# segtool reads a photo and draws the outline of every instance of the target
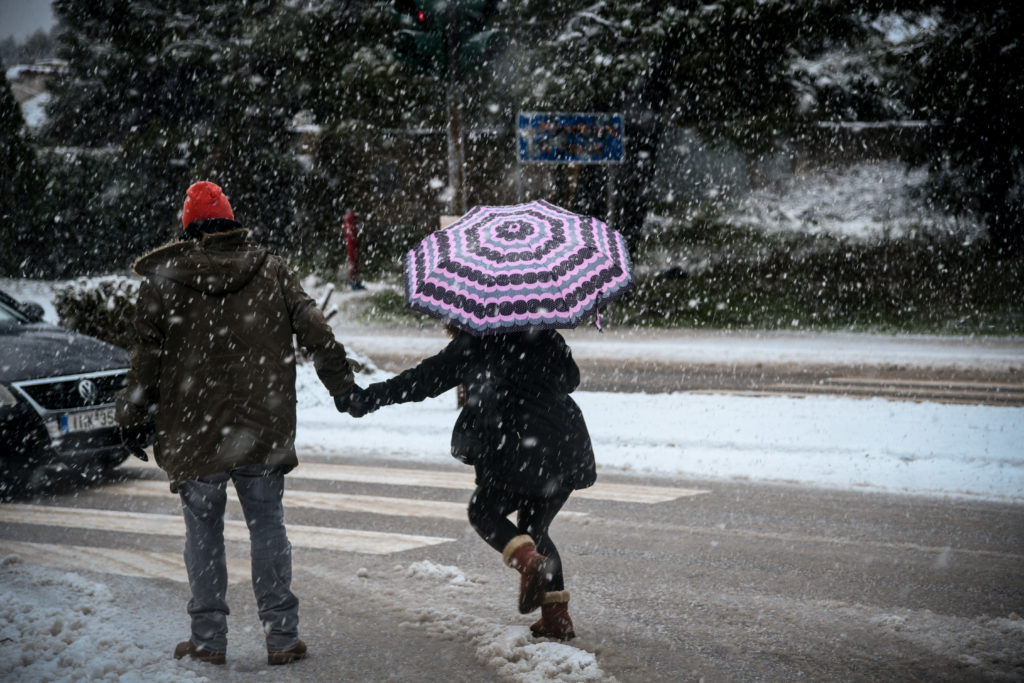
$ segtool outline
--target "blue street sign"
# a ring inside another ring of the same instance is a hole
[[[522,162],[588,163],[617,163],[623,160],[623,127],[621,114],[579,113],[553,113],[523,112],[518,115],[517,133],[518,141],[518,159]]]

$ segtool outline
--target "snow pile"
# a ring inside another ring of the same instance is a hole
[[[46,113],[46,108],[49,104],[51,97],[50,92],[44,92],[29,99],[22,103],[21,107],[23,116],[27,127],[32,130],[40,129],[47,122]]]
[[[1,680],[65,681],[110,680],[171,683],[186,680],[207,680],[171,659],[169,653],[176,639],[148,615],[127,610],[108,585],[88,580],[77,574],[36,566],[21,568],[18,555],[7,555],[0,563],[0,674]]]
[[[444,581],[450,586],[463,587],[486,583],[488,579],[481,577],[467,577],[458,567],[447,565],[441,565],[428,561],[420,561],[410,565],[406,571],[406,576],[412,578]]]
[[[1009,671],[1024,671],[1024,619],[1012,612],[1007,618],[982,616],[971,619],[937,614],[929,610],[902,610],[893,614],[872,617],[867,620],[894,637],[907,640],[934,653],[938,657],[955,659],[965,669],[988,680],[1021,680],[1014,675],[1003,673]],[[861,608],[851,607],[838,610],[843,614],[858,616]]]
[[[826,487],[989,499],[1010,502],[1024,500],[1024,457],[1018,445],[1024,442],[1024,413],[1023,409],[929,403],[897,403],[881,399],[759,397],[683,394],[658,395],[582,393],[575,397],[586,416],[598,460],[605,468],[649,474],[793,482]]]
[[[706,479],[734,479],[792,483],[822,487],[1024,503],[1024,408],[826,397],[746,396],[685,393],[661,394],[578,392],[572,394],[584,413],[593,442],[599,472]],[[454,464],[449,452],[451,431],[458,413],[454,391],[426,401],[389,406],[358,420],[337,412],[309,364],[298,368],[300,391],[296,443],[299,454],[338,454],[345,444],[355,445],[361,454],[439,464]],[[361,386],[385,377],[387,373],[377,370],[356,377]]]
[[[810,173],[788,176],[774,186],[752,192],[741,200],[728,217],[729,222],[737,226],[774,231],[806,232],[865,239],[878,236],[897,237],[921,231],[925,226],[937,232],[961,232],[976,234],[982,232],[979,225],[962,221],[929,208],[920,195],[928,176],[925,169],[910,169],[895,160],[857,163],[839,168],[822,168]]]
[[[89,297],[94,297],[101,293],[105,296],[104,303],[108,310],[114,310],[119,304],[119,298],[133,300],[137,297],[139,288],[142,281],[139,277],[120,275],[82,277],[61,283],[53,283],[51,287],[57,298],[62,296],[78,299]]]
[[[536,642],[526,627],[514,627],[486,637],[477,649],[477,658],[493,668],[503,677],[516,681],[554,680],[559,681],[612,681],[617,680],[601,670],[593,654],[564,644],[552,642]]]
[[[66,283],[37,280],[27,280],[0,278],[0,291],[1,291],[24,303],[36,303],[44,309],[44,321],[54,324],[58,323],[59,318],[54,303],[55,289]]]
[[[500,677],[506,680],[524,682],[542,680],[565,681],[612,681],[617,680],[601,670],[593,653],[566,644],[536,640],[526,626],[508,626],[474,615],[465,607],[447,599],[442,601],[435,601],[428,607],[409,610],[413,618],[401,625],[424,630],[443,639],[469,641],[475,649],[477,660],[495,670]],[[459,568],[422,561],[411,565],[405,575],[428,583],[430,594],[487,582],[476,579],[467,579]],[[482,595],[471,599],[477,604],[485,600]]]

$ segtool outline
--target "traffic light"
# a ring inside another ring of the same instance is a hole
[[[497,29],[490,29],[469,34],[464,37],[460,43],[458,53],[459,67],[464,74],[481,68],[507,48],[506,34],[502,31]]]
[[[394,32],[394,51],[397,58],[412,64],[423,71],[437,75],[443,75],[446,71],[448,62],[445,32],[447,8],[445,0],[394,0],[393,14],[400,28]]]
[[[506,43],[504,32],[486,27],[497,11],[498,0],[393,0],[393,14],[399,26],[394,35],[395,57],[413,64],[423,71],[442,77],[451,76],[450,68],[454,68],[456,74],[464,74],[479,68],[505,49]],[[450,55],[454,57],[454,64],[450,64]]]
[[[499,0],[453,0],[456,10],[455,14],[456,34],[458,38],[458,66],[464,73],[479,69],[505,49],[507,45],[505,33],[501,30],[487,27],[497,12]]]

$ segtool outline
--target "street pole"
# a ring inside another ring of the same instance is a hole
[[[446,75],[447,87],[448,124],[447,129],[449,180],[449,186],[452,190],[452,197],[449,203],[449,214],[463,215],[466,211],[466,205],[464,187],[464,168],[465,162],[463,140],[461,89],[458,37],[454,1],[447,4],[447,29],[446,33],[447,61],[448,66]]]
[[[449,205],[448,214],[461,215],[467,213],[464,188],[464,165],[465,161],[463,144],[461,95],[457,78],[449,73],[447,91],[448,117],[447,135],[448,151],[449,186],[452,190],[452,196]]]

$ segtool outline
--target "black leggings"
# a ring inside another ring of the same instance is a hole
[[[548,591],[564,591],[564,580],[559,553],[548,534],[548,527],[569,497],[570,491],[560,491],[548,497],[527,495],[499,488],[477,487],[470,500],[468,508],[469,521],[478,534],[498,552],[502,552],[508,543],[516,536],[526,534],[533,539],[538,552],[554,561],[554,571],[548,585]],[[513,511],[517,511],[517,524],[513,525],[506,517]]]

